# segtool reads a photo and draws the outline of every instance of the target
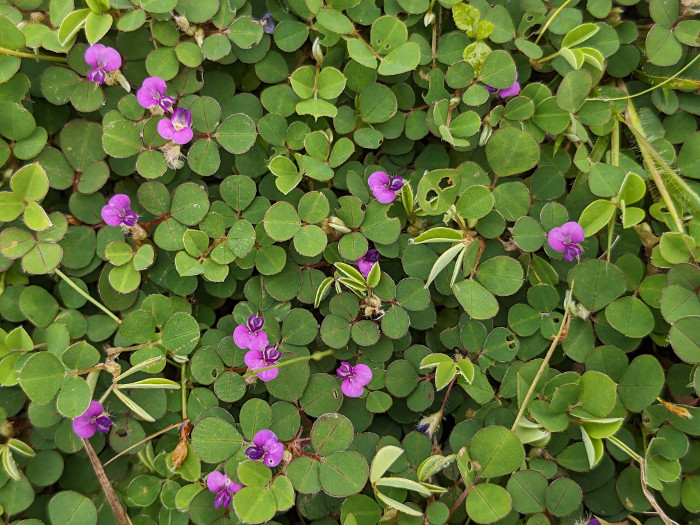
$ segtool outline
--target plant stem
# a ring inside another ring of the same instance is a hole
[[[539,41],[552,22],[558,15],[572,0],[566,0],[552,15],[546,22],[545,24],[539,32],[537,37],[534,44],[538,44]]]
[[[65,57],[57,56],[42,55],[23,52],[18,51],[0,47],[0,53],[15,56],[20,58],[24,58],[56,62],[67,63],[67,59]]]
[[[280,368],[287,365],[302,361],[313,360],[318,361],[327,356],[332,355],[333,351],[331,349],[324,351],[315,353],[308,356],[302,356],[291,359],[271,366],[259,368],[246,372],[243,377],[244,379],[260,372],[277,368]]]
[[[449,396],[452,388],[457,379],[458,375],[458,373],[456,373],[449,384],[444,397],[440,411],[444,413],[444,410]]]
[[[187,414],[187,400],[186,383],[187,379],[186,374],[186,363],[181,363],[181,393],[182,413],[182,417],[183,421],[188,419]]]
[[[530,401],[533,396],[538,383],[553,354],[555,349],[559,342],[566,326],[569,316],[568,309],[564,314],[558,331],[550,346],[548,351],[538,371],[528,390],[510,431],[514,431],[517,427]]]
[[[119,324],[121,323],[121,319],[120,319],[103,305],[97,301],[79,287],[67,276],[57,268],[53,271],[78,293],[98,308]]]

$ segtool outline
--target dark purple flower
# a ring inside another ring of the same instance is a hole
[[[116,71],[121,67],[122,61],[120,54],[113,48],[105,46],[101,44],[94,44],[87,49],[84,56],[86,63],[92,68],[88,75],[88,79],[97,84],[101,84],[105,81],[106,71]]]
[[[594,518],[590,520],[585,524],[588,525],[601,525],[600,521],[596,518]]]
[[[122,224],[129,226],[133,226],[137,221],[137,216],[130,208],[130,198],[124,194],[116,194],[110,199],[108,204],[102,208],[101,215],[105,223],[111,226],[118,226]]]
[[[263,368],[275,365],[281,356],[281,352],[271,345],[265,347],[262,351],[258,350],[249,350],[244,357],[245,364],[252,370]],[[269,381],[276,378],[278,374],[278,368],[266,370],[257,373],[258,378],[264,382]]]
[[[264,318],[251,315],[246,324],[237,326],[234,330],[233,336],[235,344],[242,349],[247,349],[261,351],[268,345],[268,338],[266,333],[262,329],[264,322]]]
[[[401,177],[390,177],[387,173],[379,171],[381,172],[372,173],[368,179],[368,184],[373,193],[374,197],[381,203],[390,203],[395,199],[396,193],[405,185]]]
[[[161,119],[158,123],[158,131],[161,136],[166,139],[171,139],[177,144],[183,145],[189,142],[193,137],[193,132],[190,127],[191,123],[191,115],[190,110],[178,107],[173,113],[170,119]]]
[[[571,262],[583,252],[578,244],[584,240],[585,236],[583,229],[577,222],[568,222],[560,227],[556,227],[551,230],[548,235],[548,242],[550,247],[554,250],[559,252],[563,252],[563,258],[567,261]]]
[[[356,261],[361,274],[366,278],[369,274],[371,270],[375,263],[379,260],[380,256],[379,252],[375,249],[369,249],[364,256]]]
[[[276,24],[270,13],[266,13],[259,21],[263,28],[264,33],[270,34],[274,34]]]
[[[245,453],[250,459],[255,460],[263,459],[264,463],[270,467],[276,467],[281,461],[284,454],[284,446],[279,442],[277,437],[271,430],[260,430],[254,437],[253,441],[254,445],[247,448]]]
[[[175,98],[165,95],[167,88],[165,81],[159,77],[150,77],[145,79],[141,87],[137,93],[137,99],[139,104],[146,109],[154,107],[159,107],[168,112],[172,112],[172,107],[175,103]]]
[[[517,80],[518,78],[517,71],[516,73],[515,80],[513,84],[509,87],[504,89],[497,89],[487,85],[485,86],[488,91],[493,93],[498,91],[498,96],[503,99],[512,96],[516,96],[520,90],[520,86]]]
[[[217,493],[214,504],[215,510],[222,507],[226,508],[230,505],[233,495],[243,487],[241,484],[233,482],[227,475],[217,471],[212,471],[207,478],[207,486],[210,492]]]
[[[113,421],[105,414],[102,404],[92,399],[88,408],[84,413],[73,420],[73,430],[80,438],[90,438],[98,431],[104,433],[108,433]]]
[[[347,362],[343,361],[337,371],[337,375],[343,379],[341,389],[345,396],[350,397],[358,397],[362,395],[364,388],[372,379],[372,371],[367,365],[359,364],[352,366]]]

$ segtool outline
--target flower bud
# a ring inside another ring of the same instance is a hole
[[[428,416],[424,417],[420,420],[416,426],[417,430],[431,438],[439,427],[440,426],[443,414],[442,410]]]
[[[431,12],[427,12],[424,17],[424,26],[427,27],[434,23],[436,19],[435,13]]]
[[[119,84],[125,91],[130,92],[130,84],[123,74],[119,70],[115,72],[115,79]]]
[[[194,38],[197,44],[200,48],[204,45],[203,44],[205,37],[204,30],[200,27],[198,27],[194,33]]]
[[[176,16],[175,15],[174,20],[180,31],[185,32],[189,31],[191,26],[189,22],[186,17],[182,16]]]
[[[344,222],[340,218],[336,217],[330,217],[328,223],[330,227],[342,233],[351,233],[352,230],[346,226]]]
[[[314,58],[317,62],[319,66],[323,63],[323,54],[321,49],[320,40],[318,37],[314,40],[312,47],[312,54]]]

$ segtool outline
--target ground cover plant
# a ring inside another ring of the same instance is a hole
[[[699,223],[700,131],[698,0],[243,0],[0,0],[0,514],[5,524],[319,524],[697,524],[700,510],[700,376]]]

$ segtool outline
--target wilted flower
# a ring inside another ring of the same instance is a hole
[[[113,48],[105,46],[101,44],[94,44],[87,49],[84,56],[86,63],[92,68],[87,75],[90,81],[100,85],[104,83],[107,71],[116,71],[121,67],[122,61],[120,54]]]
[[[137,99],[139,104],[146,109],[150,109],[154,107],[159,107],[168,112],[172,112],[172,107],[175,103],[175,98],[165,95],[167,88],[165,81],[159,77],[150,77],[145,79],[141,87],[137,93]]]
[[[391,203],[395,198],[397,193],[404,185],[402,178],[397,176],[391,178],[387,173],[379,171],[381,172],[372,173],[368,179],[368,184],[373,193],[374,197],[381,203]]]
[[[226,508],[230,505],[233,495],[243,487],[241,484],[233,482],[227,475],[217,471],[212,471],[207,478],[207,487],[211,492],[218,493],[215,499],[214,508],[217,509],[222,507]]]
[[[245,453],[250,459],[255,460],[263,459],[263,462],[270,467],[275,467],[280,463],[284,455],[284,446],[278,440],[277,436],[271,430],[261,430],[255,434],[253,441],[254,444],[246,449]]]
[[[441,423],[443,412],[439,411],[429,416],[426,416],[421,419],[416,426],[417,430],[431,438],[439,427]]]
[[[246,324],[237,326],[234,330],[233,336],[235,344],[240,348],[260,351],[268,345],[268,338],[266,333],[262,329],[264,322],[264,318],[251,315]]]
[[[342,378],[341,389],[344,395],[348,397],[358,397],[362,395],[364,388],[372,379],[372,371],[367,365],[359,364],[352,366],[349,362],[342,361],[340,366],[337,370],[337,375]]]
[[[548,235],[548,242],[550,247],[556,251],[563,252],[563,258],[567,261],[572,261],[583,252],[578,244],[584,240],[585,236],[583,229],[577,222],[568,222],[560,227],[556,227],[551,230]]]
[[[264,33],[270,34],[274,34],[276,24],[270,13],[266,13],[259,21],[263,28]]]
[[[189,110],[184,108],[177,108],[173,113],[170,119],[161,119],[158,123],[158,131],[161,136],[166,139],[171,139],[178,144],[187,144],[193,137],[193,132],[190,127],[191,123],[191,114]]]
[[[115,194],[109,201],[109,203],[102,208],[101,215],[105,223],[111,226],[118,226],[123,224],[127,226],[133,226],[136,222],[138,218],[136,214],[130,209],[130,198],[124,194]]]
[[[507,98],[507,97],[519,95],[518,94],[520,90],[520,86],[518,82],[518,76],[516,71],[515,80],[511,86],[507,88],[499,90],[490,86],[486,85],[487,91],[492,92],[498,92],[498,96],[503,99]]]
[[[108,433],[112,423],[111,419],[107,416],[101,403],[92,399],[88,408],[84,413],[73,420],[73,429],[76,435],[82,438],[90,438],[98,431],[104,433]]]
[[[245,364],[252,370],[263,368],[275,365],[281,356],[281,352],[272,345],[268,345],[262,350],[249,350],[244,357]],[[264,370],[257,373],[258,378],[263,381],[269,381],[276,378],[279,372],[278,368],[268,370]]]
[[[357,260],[356,260],[360,273],[366,278],[369,274],[371,270],[374,265],[379,260],[380,256],[379,252],[375,249],[369,249],[364,256]]]

